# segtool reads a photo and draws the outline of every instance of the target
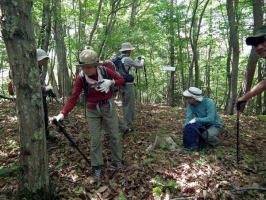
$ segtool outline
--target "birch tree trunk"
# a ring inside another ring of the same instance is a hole
[[[47,200],[52,199],[50,193],[47,156],[46,147],[44,116],[42,101],[42,96],[40,88],[39,71],[37,64],[35,42],[31,12],[33,2],[29,0],[20,1],[22,0],[0,0],[0,6],[4,17],[6,18],[1,21],[2,29],[2,34],[6,47],[8,55],[17,97],[16,106],[18,121],[20,140],[20,145],[21,149],[20,158],[19,195],[18,199],[34,199]]]

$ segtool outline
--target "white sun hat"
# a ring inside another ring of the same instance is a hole
[[[184,97],[189,97],[201,102],[203,100],[202,91],[198,88],[194,87],[190,87],[189,89],[184,91],[183,94]]]
[[[90,49],[86,49],[82,51],[79,55],[79,64],[76,65],[81,67],[84,66],[88,66],[89,68],[89,66],[94,64],[99,63],[98,55],[94,50]]]
[[[121,52],[126,51],[133,50],[136,48],[132,48],[134,47],[130,44],[132,43],[126,42],[124,43],[122,43],[121,48],[119,51]]]
[[[42,59],[49,58],[48,54],[42,49],[37,49],[36,51],[37,57],[37,61],[44,60]]]

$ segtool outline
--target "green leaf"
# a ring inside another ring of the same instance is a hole
[[[14,165],[12,167],[8,168],[4,168],[0,169],[0,176],[3,175],[5,175],[13,172],[17,170],[18,168],[18,166]]]
[[[152,189],[153,195],[156,196],[160,196],[162,193],[162,189],[158,187],[156,187]]]

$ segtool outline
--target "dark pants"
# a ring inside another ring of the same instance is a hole
[[[43,96],[43,104],[44,114],[45,128],[46,137],[48,137],[49,133],[48,125],[49,121],[48,116],[48,108],[46,98],[46,96]]]

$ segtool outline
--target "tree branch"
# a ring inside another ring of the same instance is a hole
[[[252,187],[248,187],[244,188],[237,188],[230,190],[234,192],[235,191],[241,191],[252,190],[265,191],[266,191],[266,188],[262,188]]]

